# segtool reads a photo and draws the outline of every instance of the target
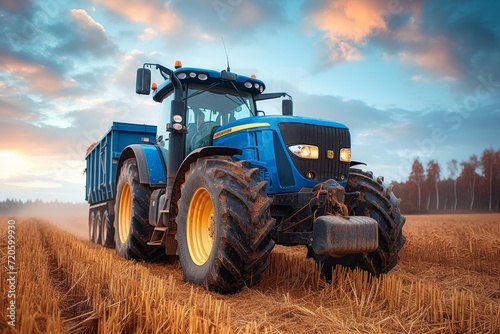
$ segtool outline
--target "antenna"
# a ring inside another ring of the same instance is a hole
[[[227,72],[230,72],[230,68],[228,56],[227,51],[223,37],[221,35],[221,37],[223,44],[225,52],[227,63]]]

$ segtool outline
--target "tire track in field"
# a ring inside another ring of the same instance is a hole
[[[71,275],[66,268],[61,267],[58,262],[58,257],[64,255],[60,253],[61,245],[56,242],[50,229],[44,228],[39,224],[35,224],[41,239],[42,246],[46,252],[48,261],[48,267],[49,277],[51,284],[59,293],[61,297],[60,302],[60,309],[61,315],[64,320],[64,325],[69,333],[84,334],[97,333],[97,319],[93,316],[93,312],[90,297],[80,291],[78,282],[72,283]]]

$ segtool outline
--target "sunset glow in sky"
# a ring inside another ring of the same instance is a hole
[[[467,1],[461,0],[426,1],[418,0],[269,0],[170,0],[75,0],[0,0],[0,199],[37,199],[82,202],[85,197],[85,151],[90,144],[100,139],[114,121],[156,124],[160,106],[148,97],[135,95],[135,70],[145,62],[161,63],[171,67],[178,58],[187,66],[221,70],[226,68],[226,58],[221,38],[225,41],[232,71],[246,75],[255,74],[267,84],[266,92],[285,91],[293,95],[295,114],[342,122],[351,128],[354,160],[366,162],[376,175],[384,175],[387,182],[407,180],[413,159],[417,157],[424,163],[431,159],[439,161],[442,176],[447,177],[446,163],[454,158],[460,162],[490,147],[498,150],[500,142],[500,2],[492,0]],[[279,105],[270,103],[260,107],[268,114],[279,113]]]

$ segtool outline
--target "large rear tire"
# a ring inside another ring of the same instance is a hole
[[[203,286],[207,289],[221,293],[236,293],[246,286],[251,286],[260,282],[269,263],[269,255],[275,245],[270,235],[275,222],[270,213],[271,200],[265,192],[266,182],[260,180],[258,169],[250,167],[248,162],[235,160],[229,157],[215,156],[201,159],[192,164],[181,190],[181,197],[178,203],[177,231],[179,259],[183,270],[185,280]]]
[[[401,213],[399,207],[400,200],[396,198],[392,190],[392,186],[384,184],[382,176],[374,180],[372,172],[367,172],[357,169],[351,169],[348,182],[346,189],[346,193],[359,192],[359,196],[347,205],[350,216],[368,216],[378,221],[379,245],[376,251],[364,254],[350,254],[339,258],[329,257],[320,261],[323,266],[323,272],[327,280],[331,280],[332,268],[339,264],[353,269],[358,268],[365,270],[376,276],[390,271],[399,261],[399,252],[405,243],[406,239],[403,235],[402,230],[406,219]]]
[[[115,208],[115,238],[116,250],[119,255],[127,259],[132,259],[152,261],[157,261],[163,259],[165,255],[163,246],[149,246],[147,243],[150,239],[154,228],[148,222],[150,196],[152,191],[148,186],[140,183],[139,181],[137,164],[135,158],[130,158],[123,163],[118,180],[117,185]]]

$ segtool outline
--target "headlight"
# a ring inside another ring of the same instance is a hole
[[[350,162],[351,160],[351,152],[350,148],[344,148],[340,149],[340,161],[345,162]]]
[[[288,148],[292,153],[301,158],[308,159],[318,159],[319,155],[319,150],[317,146],[303,144],[305,145],[297,145],[289,146]]]

